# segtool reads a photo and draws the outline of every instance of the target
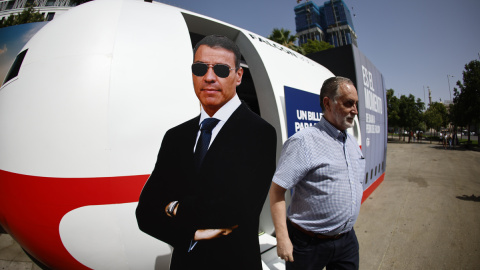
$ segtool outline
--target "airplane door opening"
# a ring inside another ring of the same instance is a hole
[[[261,57],[249,37],[237,29],[203,18],[190,14],[182,13],[188,29],[193,49],[196,44],[205,36],[214,34],[226,36],[235,42],[239,48],[242,55],[241,60],[241,65],[244,71],[242,82],[237,88],[237,93],[240,99],[253,111],[275,127],[277,134],[277,156],[283,144],[280,119],[285,119],[279,115],[277,107],[276,100],[270,79]],[[269,235],[273,234],[274,230],[267,197],[260,216],[259,231]]]

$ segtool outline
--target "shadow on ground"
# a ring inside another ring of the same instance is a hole
[[[480,202],[480,196],[476,196],[472,194],[471,196],[464,195],[462,196],[457,196],[456,198],[461,200],[468,201]]]
[[[437,141],[422,140],[418,141],[419,140],[413,141],[413,140],[409,143],[407,138],[404,142],[403,139],[389,137],[387,139],[388,144],[389,143],[402,144],[430,144],[433,149],[443,150],[464,151],[475,151],[480,152],[480,146],[476,145],[468,145],[463,143],[455,146],[449,147],[444,148],[443,144],[442,144]]]

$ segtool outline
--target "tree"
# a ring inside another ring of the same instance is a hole
[[[16,25],[28,23],[39,22],[45,21],[45,20],[44,16],[34,9],[34,7],[30,5],[22,11],[22,12],[15,15],[15,14],[10,15],[7,19],[1,22],[0,27],[1,28]]]
[[[395,95],[393,89],[388,89],[386,94],[387,102],[387,106],[388,122],[389,128],[401,128],[406,129],[410,131],[417,130],[424,130],[423,117],[424,103],[419,99],[415,100],[415,96],[411,94],[407,97],[408,96],[402,95],[399,100]],[[399,132],[399,136],[401,139],[401,132]]]
[[[387,103],[387,104],[388,126],[394,129],[399,127],[400,118],[399,113],[399,102],[398,98],[394,95],[394,90],[392,89],[388,89],[386,93]]]
[[[293,35],[294,36],[290,35],[290,30],[287,30],[283,28],[279,29],[275,27],[272,31],[271,36],[270,34],[267,38],[280,44],[292,50],[300,53],[305,54],[302,48],[295,45],[295,41],[297,40],[297,36]]]
[[[480,61],[474,60],[465,65],[465,69],[463,72],[463,83],[457,80],[457,85],[459,89],[454,88],[454,100],[453,111],[452,113],[454,122],[456,126],[468,126],[468,141],[470,144],[470,125],[477,124],[480,120],[480,111],[479,107],[480,101]]]
[[[308,39],[306,43],[301,46],[304,50],[306,55],[307,54],[314,53],[320,51],[326,50],[332,48],[334,48],[334,46],[324,41],[312,40]]]
[[[427,126],[427,128],[432,128],[438,131],[440,130],[442,126],[445,127],[448,123],[447,110],[444,104],[436,102],[435,102],[430,105],[430,107],[425,111],[424,115],[424,119]]]
[[[422,122],[424,121],[423,116],[423,112],[425,109],[425,103],[419,98],[417,98],[417,99],[414,106],[414,110],[413,114],[414,114],[413,118],[414,120],[412,123],[412,124],[411,128],[414,129],[418,130],[422,125],[423,127]]]
[[[399,102],[399,116],[400,120],[399,122],[400,126],[404,128],[408,128],[408,130],[412,131],[418,128],[423,119],[422,114],[424,107],[424,103],[419,98],[415,102],[415,97],[411,93],[408,97],[401,95]]]

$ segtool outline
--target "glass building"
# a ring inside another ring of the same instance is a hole
[[[354,30],[353,22],[350,11],[344,1],[340,0],[332,0],[324,2],[321,7],[310,1],[307,1],[298,5],[294,8],[295,14],[296,31],[299,39],[299,45],[307,43],[307,39],[325,41],[337,47],[349,44],[357,45],[357,37]]]
[[[67,11],[71,8],[78,5],[90,0],[0,0],[0,20],[4,20],[11,15],[17,15],[21,13],[24,9],[30,6],[33,6],[35,10],[42,14],[45,18],[45,20],[50,21],[57,15],[62,14]]]

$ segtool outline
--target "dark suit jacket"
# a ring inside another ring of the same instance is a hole
[[[169,130],[164,136],[155,167],[142,192],[136,212],[139,228],[146,233],[173,246],[171,269],[261,269],[261,262],[258,238],[259,215],[266,198],[276,164],[276,132],[272,126],[241,104],[224,125],[209,148],[199,172],[195,172],[193,165],[193,151],[199,126],[199,116]],[[240,226],[229,235],[211,240],[199,241],[191,252],[187,252],[196,230],[201,229],[227,228],[235,225]],[[164,209],[167,204],[176,200],[180,202],[175,218],[167,217]]]

